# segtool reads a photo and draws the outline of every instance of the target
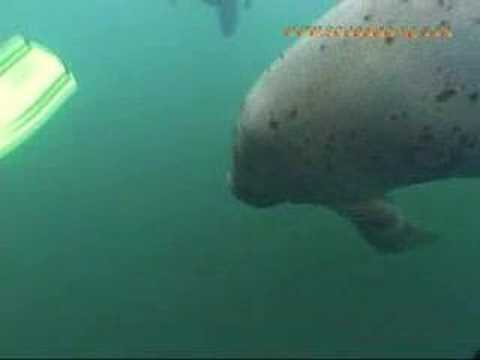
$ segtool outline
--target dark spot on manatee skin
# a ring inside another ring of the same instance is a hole
[[[472,19],[473,23],[477,25],[480,25],[480,17]]]
[[[446,4],[446,0],[437,0],[440,7],[444,7]],[[452,10],[453,7],[450,1],[448,5],[446,8],[447,12],[448,11]]]
[[[447,88],[449,89],[445,89],[437,95],[436,94],[435,100],[438,102],[445,102],[447,101],[457,94],[458,92],[457,90],[452,88]]]
[[[390,120],[395,121],[397,121],[399,117],[398,114],[394,113],[395,114],[392,114],[389,116]]]
[[[371,14],[367,14],[363,17],[364,21],[365,21],[367,22],[371,20],[372,19],[372,15]]]
[[[478,138],[475,136],[470,139],[466,145],[467,148],[472,149],[477,145]]]
[[[461,128],[457,125],[456,125],[452,127],[452,133],[456,134],[460,132],[461,130]]]
[[[325,44],[321,44],[323,45],[320,45],[320,50],[323,51],[326,49],[326,45]]]
[[[472,94],[468,95],[470,101],[473,102],[477,102],[479,98],[479,92],[477,91],[473,92]]]
[[[430,143],[434,141],[435,140],[435,136],[432,134],[430,129],[428,130],[423,130],[420,134],[418,138],[419,142],[424,143]]]
[[[269,119],[268,124],[270,128],[271,129],[275,131],[276,130],[278,130],[280,124],[279,123],[276,119],[275,121],[274,113],[271,111],[270,110],[268,117]]]
[[[294,109],[290,110],[288,115],[291,120],[292,118],[292,120],[296,118],[298,114],[298,109],[296,108],[292,108]]]
[[[309,145],[311,144],[311,139],[309,137],[305,137],[304,140],[304,144],[308,146]]]
[[[276,121],[272,119],[271,120],[270,119],[268,123],[270,128],[270,129],[274,130],[278,130],[279,126],[279,125],[278,121]]]
[[[445,20],[443,20],[440,22],[440,26],[446,27],[450,27],[450,25],[449,21]]]
[[[468,142],[468,135],[464,133],[463,135],[462,133],[459,139],[459,144],[463,146],[466,146]]]
[[[385,42],[387,45],[391,45],[393,44],[395,39],[393,38],[395,37],[391,37],[389,36],[385,38]]]

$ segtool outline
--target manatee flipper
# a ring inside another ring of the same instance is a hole
[[[430,243],[437,239],[437,235],[428,231],[424,230],[409,222],[404,216],[398,208],[384,198],[379,198],[366,201],[352,205],[342,207],[337,211],[343,216],[350,220],[356,227],[359,233],[373,246],[380,252],[385,253],[397,253]]]

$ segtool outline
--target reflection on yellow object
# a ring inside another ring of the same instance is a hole
[[[2,158],[30,137],[41,125],[45,123],[56,110],[75,92],[77,85],[74,77],[59,58],[49,50],[39,44],[27,41],[21,36],[15,36],[0,45],[0,158]]]

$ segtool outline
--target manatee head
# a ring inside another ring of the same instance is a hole
[[[236,198],[252,206],[261,208],[275,205],[284,201],[284,197],[281,195],[279,179],[275,179],[275,167],[280,165],[275,163],[274,156],[275,151],[274,148],[264,143],[252,133],[245,129],[237,128],[237,132],[233,146],[233,161],[232,168],[228,175],[228,181],[232,192]]]
[[[259,207],[269,207],[292,199],[292,191],[295,187],[296,180],[288,160],[292,155],[282,139],[275,136],[277,131],[276,127],[281,125],[281,119],[275,119],[272,103],[265,98],[265,92],[254,90],[247,98],[242,108],[234,133],[232,168],[228,176],[232,193],[240,200],[252,206]]]

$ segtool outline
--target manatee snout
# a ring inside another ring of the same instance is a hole
[[[228,182],[230,189],[231,193],[239,200],[251,206],[258,208],[265,208],[270,207],[278,203],[277,200],[259,191],[254,188],[250,188],[247,184],[240,182],[238,176],[232,176],[230,171],[227,175]]]
[[[255,130],[237,129],[233,149],[233,154],[231,171],[227,175],[228,184],[233,195],[239,200],[249,205],[259,208],[269,207],[275,205],[284,201],[284,192],[280,181],[279,172],[281,165],[278,160],[278,156],[275,156],[275,147],[259,139]]]

